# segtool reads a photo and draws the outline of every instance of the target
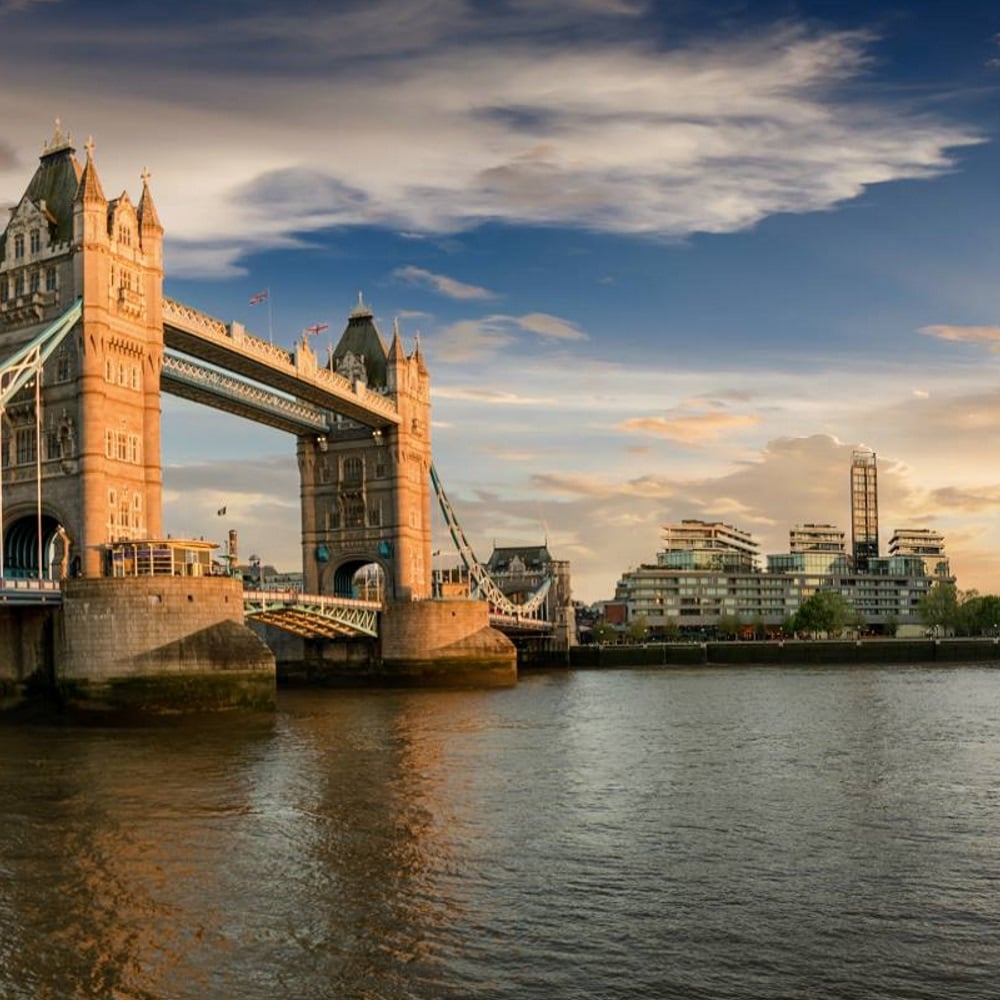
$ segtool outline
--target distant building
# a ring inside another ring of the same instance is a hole
[[[568,560],[554,560],[545,544],[538,546],[495,547],[484,567],[490,576],[513,604],[525,604],[544,584],[546,580],[551,580],[543,604],[541,617],[554,624],[556,640],[572,646],[576,644],[575,614],[571,597],[570,566]]]
[[[904,557],[915,557],[924,561],[925,572],[930,575],[948,577],[950,573],[949,561],[945,551],[943,535],[930,529],[896,528],[890,540],[889,547],[889,556]]]
[[[917,529],[895,533],[896,551],[886,557],[867,557],[865,572],[856,572],[844,550],[843,533],[830,525],[804,525],[791,530],[792,553],[767,556],[767,572],[749,568],[685,568],[668,558],[669,552],[658,552],[656,565],[643,565],[622,575],[617,585],[614,599],[627,605],[627,619],[644,618],[652,632],[677,628],[689,634],[711,634],[722,618],[738,619],[746,626],[758,626],[776,635],[809,597],[821,590],[839,593],[850,603],[865,624],[880,630],[899,625],[919,626],[919,601],[937,582],[952,582],[943,553],[943,539],[934,533]],[[730,527],[728,533],[745,540],[751,537]],[[755,548],[752,543],[740,542],[743,553]]]
[[[724,523],[688,519],[663,526],[664,549],[657,555],[657,564],[665,568],[684,570],[716,570],[734,572],[755,570],[757,562],[758,545],[751,535],[733,526]]]
[[[845,532],[832,525],[807,523],[793,527],[789,533],[790,550],[788,554],[768,555],[766,559],[768,573],[817,573],[848,572],[851,566],[845,547]]]
[[[877,475],[876,454],[868,449],[859,449],[852,452],[851,473],[852,548],[855,570],[863,573],[869,559],[879,557]]]

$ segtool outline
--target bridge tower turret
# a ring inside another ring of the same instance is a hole
[[[298,448],[301,485],[304,586],[308,592],[350,595],[354,574],[365,565],[380,565],[388,600],[420,600],[431,596],[431,516],[429,475],[431,459],[429,376],[419,346],[407,357],[397,329],[387,350],[367,304],[360,298],[337,345],[330,353],[329,368],[349,380],[359,392],[381,394],[394,402],[399,421],[369,426],[338,416],[329,434],[321,438],[300,436]]]
[[[162,230],[144,174],[142,196],[137,208],[126,193],[108,200],[97,171],[92,140],[86,144],[86,161],[81,168],[70,139],[57,124],[55,135],[45,147],[35,174],[0,238],[0,355],[8,355],[68,309],[77,298],[82,299],[82,318],[42,371],[42,437],[34,436],[34,395],[27,389],[8,406],[3,432],[5,570],[33,575],[38,572],[38,539],[36,450],[40,457],[42,488],[42,573],[47,576],[51,542],[62,527],[69,542],[72,571],[84,576],[101,576],[106,542],[124,538],[162,535],[159,379],[163,348],[162,315]]]

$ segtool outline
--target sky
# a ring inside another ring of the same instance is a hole
[[[849,528],[850,451],[862,445],[877,452],[882,552],[897,526],[941,530],[960,588],[1000,593],[1000,196],[1000,7],[992,3],[792,0],[362,0],[351,2],[0,0],[0,207],[20,198],[57,116],[80,150],[90,134],[105,192],[138,196],[145,167],[166,235],[166,294],[290,348],[310,324],[328,323],[334,343],[361,290],[385,335],[397,319],[408,351],[418,339],[431,371],[435,465],[480,560],[496,545],[541,544],[571,565],[575,598],[588,602],[610,597],[622,572],[656,557],[665,523],[686,518],[721,520],[753,533],[763,553],[788,552],[788,529],[808,521]],[[176,535],[240,536],[242,549],[288,571],[300,568],[298,479],[291,437],[164,396],[164,527]],[[457,563],[437,516],[441,566]],[[249,297],[270,290],[270,332],[267,310]]]

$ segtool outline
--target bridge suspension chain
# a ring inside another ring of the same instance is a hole
[[[456,514],[447,496],[433,462],[430,468],[431,481],[448,530],[472,582],[474,592],[487,601],[495,611],[503,615],[519,617],[533,614],[539,609],[547,594],[551,583],[551,578],[545,580],[539,589],[524,604],[516,604],[509,599],[477,558]]]

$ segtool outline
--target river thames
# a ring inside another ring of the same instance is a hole
[[[482,692],[282,691],[274,716],[115,727],[0,723],[0,997],[56,1000],[75,998],[366,998],[762,998],[996,998],[1000,978],[1000,670],[962,666],[950,668],[717,668],[531,673],[511,690]]]

